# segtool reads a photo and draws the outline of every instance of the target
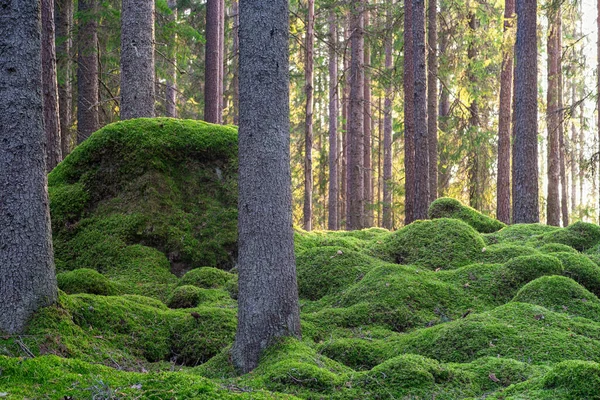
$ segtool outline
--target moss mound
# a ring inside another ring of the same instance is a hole
[[[430,269],[443,268],[456,268],[469,264],[473,259],[477,259],[484,247],[484,243],[478,232],[466,223],[455,219],[441,218],[434,220],[417,221],[400,230],[387,235],[376,242],[371,248],[372,254],[383,260],[400,264],[416,264]]]
[[[181,278],[180,283],[182,285],[192,285],[201,288],[210,289],[223,287],[233,278],[233,274],[215,268],[207,267],[200,268],[194,269],[188,272]]]
[[[178,308],[192,308],[197,306],[200,302],[202,295],[202,290],[195,286],[189,285],[185,285],[179,287],[175,289],[168,303],[167,304],[169,308],[177,309]]]
[[[584,251],[592,248],[600,242],[600,227],[596,225],[579,221],[563,229],[555,230],[544,235],[543,240],[547,243],[558,243],[567,245],[579,251]]]
[[[495,233],[485,235],[486,243],[491,244],[495,244],[500,243],[504,244],[525,245],[532,247],[537,247],[543,243],[542,241],[545,235],[555,232],[562,228],[540,224],[517,224],[513,225],[510,225]]]
[[[433,219],[442,218],[452,218],[459,219],[465,222],[481,233],[490,233],[498,231],[506,226],[504,223],[487,216],[470,207],[464,205],[457,200],[452,198],[440,198],[431,203],[428,212],[429,218]]]
[[[109,295],[116,294],[116,290],[113,284],[104,276],[95,270],[85,268],[57,274],[57,279],[58,287],[65,292],[69,294],[85,293],[101,295]]]
[[[543,378],[543,387],[546,389],[560,389],[569,391],[569,398],[575,399],[580,398],[596,399],[600,398],[600,364],[593,362],[588,362],[577,360],[572,360],[559,363]]]
[[[481,262],[488,263],[504,263],[513,258],[523,256],[535,255],[541,253],[532,247],[509,244],[496,244],[487,246],[483,249],[479,259]]]
[[[198,265],[225,268],[234,267],[236,247],[237,200],[236,171],[237,135],[233,128],[194,121],[157,118],[129,120],[109,125],[94,134],[67,157],[49,176],[49,187],[55,249],[59,267],[63,269],[92,268],[123,281],[139,281],[137,274],[145,274],[152,283],[176,284],[170,273],[180,274]],[[147,287],[135,293],[144,295]]]
[[[572,279],[596,295],[600,295],[600,267],[583,254],[577,254],[560,252],[552,254],[562,262],[564,269],[564,275]]]

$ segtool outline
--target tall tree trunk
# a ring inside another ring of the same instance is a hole
[[[470,144],[468,164],[468,177],[469,203],[472,208],[481,211],[483,210],[484,182],[481,171],[485,166],[481,147],[478,143],[478,139],[480,132],[480,124],[479,105],[476,96],[472,96],[473,98],[469,106],[469,128]],[[468,47],[468,58],[469,62],[468,73],[468,78],[470,87],[474,88],[478,86],[477,76],[474,70],[478,52],[475,44],[471,42]],[[479,23],[474,12],[469,12],[469,20],[470,36],[475,37]]]
[[[98,101],[99,92],[98,85],[97,29],[96,15],[97,9],[97,0],[78,0],[78,15],[79,19],[77,33],[78,63],[77,74],[78,95],[77,104],[77,143],[81,143],[99,128]]]
[[[547,124],[548,146],[548,175],[547,198],[547,225],[560,226],[560,199],[559,195],[560,185],[559,125],[558,118],[558,98],[559,92],[558,83],[560,72],[558,69],[558,12],[551,7],[548,11],[548,23],[549,27],[547,41],[548,65],[547,115],[546,116]]]
[[[561,193],[561,208],[562,222],[564,227],[568,226],[569,222],[568,199],[568,185],[566,167],[566,152],[564,135],[564,130],[565,126],[564,121],[564,86],[562,68],[562,14],[561,9],[557,9],[557,37],[556,41],[557,45],[557,51],[558,91],[557,111],[559,143],[560,167]]]
[[[437,108],[438,92],[437,80],[438,70],[437,47],[437,0],[429,0],[428,7],[428,62],[427,111],[428,127],[429,169],[429,182],[430,202],[432,202],[437,198],[438,188],[437,190],[438,180],[438,148],[438,131],[438,112]]]
[[[346,18],[346,23],[344,31],[344,53],[343,62],[344,80],[342,96],[342,135],[341,142],[342,148],[340,152],[341,156],[340,187],[341,194],[340,199],[340,213],[339,217],[340,227],[343,225],[345,229],[348,229],[348,173],[347,169],[348,155],[348,127],[350,84],[350,73],[348,49],[348,44],[350,36],[349,18]]]
[[[166,82],[166,116],[168,117],[177,118],[177,56],[176,52],[177,38],[177,33],[172,33],[172,40],[168,50],[169,54],[169,58],[167,61],[167,73],[168,79]],[[172,13],[169,17],[169,22],[176,22],[178,13],[176,0],[168,0],[168,5],[172,12]]]
[[[222,122],[220,118],[221,113],[220,80],[221,57],[220,46],[220,0],[207,0],[206,7],[206,29],[205,38],[206,42],[205,49],[205,67],[204,120],[208,122],[219,124]]]
[[[509,38],[512,38],[511,32],[514,26],[515,10],[515,0],[505,0],[504,23],[504,28],[505,38],[510,41],[504,44],[500,88],[499,124],[498,131],[498,167],[497,190],[497,219],[507,224],[510,223],[510,154],[512,107],[512,98],[513,76],[514,61],[513,57],[514,45]]]
[[[0,252],[0,292],[2,296],[0,303],[0,332],[7,334],[21,333],[33,313],[41,307],[49,305],[56,301],[57,292],[48,204],[45,152],[45,135],[43,123],[42,72],[41,60],[40,1],[13,0],[2,4],[0,14],[2,22],[0,26],[0,124],[0,169],[0,241],[2,248]]]
[[[428,219],[429,195],[429,158],[427,120],[427,83],[426,60],[425,25],[425,0],[412,0],[412,5],[413,53],[414,75],[414,107],[415,133],[414,137],[415,149],[415,190],[414,215],[415,219]]]
[[[600,111],[600,0],[598,0],[597,5],[597,69],[597,103],[596,108]],[[598,151],[600,154],[600,116],[597,121],[598,139]],[[583,106],[581,106],[581,118],[583,121]],[[600,204],[599,206],[598,218],[600,223]],[[583,124],[580,129],[581,129],[581,135],[583,138]],[[597,171],[600,171],[600,156],[599,159],[599,163]],[[583,178],[580,185],[583,186]],[[580,145],[583,146],[583,140]],[[600,172],[598,175],[600,180]],[[581,190],[581,194],[584,192]],[[579,197],[582,199],[584,197]],[[600,187],[600,185],[597,186]]]
[[[405,0],[404,19],[404,57],[403,62],[404,66],[403,81],[404,103],[404,150],[405,186],[405,225],[412,223],[415,219],[414,211],[415,201],[415,141],[414,98],[414,78],[413,49],[413,29],[412,0]]]
[[[439,152],[438,186],[438,191],[441,196],[445,196],[448,190],[451,177],[451,170],[448,166],[448,156],[447,152]],[[450,101],[449,90],[441,83],[439,103],[439,130],[447,134],[448,132],[448,123],[450,112]],[[439,41],[440,45],[439,51],[441,56],[445,56],[448,45],[448,34],[447,29],[441,29]],[[442,8],[442,12],[441,15],[443,15],[445,8]]]
[[[233,71],[232,83],[233,91],[232,97],[233,107],[233,121],[234,125],[239,125],[239,9],[237,0],[232,0],[232,7],[234,20],[233,25],[233,65],[232,67]]]
[[[351,83],[350,88],[348,134],[349,138],[348,169],[348,193],[349,205],[347,226],[348,230],[360,229],[364,228],[364,104],[364,0],[352,0],[351,7],[351,58],[350,75]]]
[[[61,147],[63,159],[69,153],[72,139],[73,111],[72,86],[72,49],[73,43],[72,39],[73,17],[73,0],[56,0],[55,5],[56,48],[57,64],[60,124],[61,132]]]
[[[364,145],[364,159],[363,163],[364,173],[364,227],[369,227],[373,226],[373,180],[371,154],[372,150],[372,99],[370,73],[371,58],[369,45],[365,45],[364,54]],[[364,23],[365,27],[369,26],[369,12],[367,9],[364,14]],[[365,6],[368,6],[368,0],[365,0]]]
[[[121,120],[144,117],[155,117],[155,73],[154,50],[154,0],[122,0],[121,29]]]
[[[308,9],[306,38],[305,45],[305,91],[306,98],[305,111],[305,136],[304,179],[303,226],[305,230],[312,231],[312,225],[313,211],[312,207],[313,185],[312,151],[313,143],[313,109],[314,77],[313,73],[314,59],[314,0],[308,0],[307,5]]]
[[[239,140],[239,216],[238,220],[239,268],[238,326],[231,354],[233,363],[241,373],[247,373],[256,367],[262,351],[279,337],[301,335],[293,237],[291,181],[289,145],[289,52],[288,45],[289,13],[287,0],[240,0],[240,117]]]
[[[571,122],[570,155],[571,186],[571,212],[574,213],[577,207],[577,188],[576,184],[577,178],[577,132],[575,123],[576,117],[576,107],[573,106],[572,110]],[[571,90],[571,104],[574,105],[576,102],[576,83],[574,75],[570,80]]]
[[[329,30],[329,181],[328,204],[328,230],[339,230],[338,213],[338,164],[338,134],[337,130],[338,106],[338,81],[337,48],[337,38],[336,17],[334,11],[330,11],[328,20]]]
[[[393,200],[392,193],[392,136],[393,132],[392,115],[393,89],[393,75],[394,71],[393,62],[393,52],[392,11],[388,8],[386,17],[385,54],[386,84],[385,91],[384,114],[384,118],[383,169],[383,227],[391,230],[393,226],[392,215],[392,204]],[[392,5],[392,0],[387,0],[388,7]]]
[[[48,172],[52,170],[62,159],[62,150],[59,107],[59,102],[57,78],[57,69],[55,43],[54,14],[54,0],[41,0],[42,35],[42,45],[41,49],[43,100],[44,127],[46,135],[46,167]]]
[[[539,221],[538,177],[537,112],[537,2],[530,0],[516,0],[517,22],[516,55],[515,84],[515,120],[514,161],[513,180],[514,184],[513,201],[513,223],[535,223]]]
[[[223,123],[223,111],[226,105],[226,100],[224,95],[225,81],[225,47],[224,43],[225,21],[225,12],[226,12],[224,0],[219,0],[219,71],[219,77],[218,88],[219,92],[218,96],[220,104],[218,117],[219,123]]]

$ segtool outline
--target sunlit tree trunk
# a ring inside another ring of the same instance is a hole
[[[363,163],[364,173],[364,227],[371,227],[373,224],[373,210],[372,208],[373,200],[372,159],[371,161],[372,143],[372,104],[371,81],[370,76],[371,58],[369,45],[367,43],[364,50],[364,141],[364,159]],[[369,10],[364,12],[365,26],[369,27]],[[365,5],[368,5],[368,0],[365,0]]]
[[[337,23],[335,14],[332,10],[329,15],[328,23],[329,27],[329,181],[328,204],[328,230],[339,230],[338,213],[339,196],[338,191],[338,134],[337,130],[338,102],[338,86],[337,31],[336,25]]]
[[[167,61],[167,76],[168,78],[166,82],[166,106],[165,108],[167,117],[177,118],[177,56],[176,52],[177,34],[173,33],[171,38],[171,42],[168,50],[169,54],[169,57]],[[168,18],[170,22],[176,22],[178,13],[176,0],[168,0],[168,5],[172,12],[172,13]]]
[[[438,172],[438,112],[437,108],[438,94],[437,78],[438,70],[437,45],[437,0],[429,0],[428,5],[428,26],[427,30],[428,38],[428,75],[427,98],[428,138],[429,160],[429,186],[430,202],[432,202],[437,198]]]
[[[388,8],[386,21],[387,31],[385,37],[385,60],[386,78],[387,78],[385,90],[384,117],[383,164],[383,227],[390,229],[393,227],[392,218],[392,204],[393,200],[392,193],[392,132],[393,127],[392,122],[392,112],[393,90],[392,80],[393,74],[393,55],[392,51],[393,47],[392,18],[392,11]],[[390,0],[386,4],[391,5],[392,1]]]
[[[546,113],[548,145],[548,164],[547,209],[547,225],[560,226],[560,171],[559,126],[559,109],[558,104],[560,72],[558,68],[558,60],[559,56],[558,43],[558,11],[550,7],[548,11],[548,21],[549,27],[547,41],[548,67],[547,115]]]
[[[305,114],[304,180],[303,228],[308,231],[312,231],[312,225],[313,211],[312,207],[313,185],[312,149],[313,145],[313,107],[314,77],[313,73],[314,55],[314,0],[308,0],[307,5],[308,9],[307,18],[307,27],[305,45],[305,93],[306,97]]]
[[[404,101],[404,142],[405,194],[405,225],[409,224],[415,220],[414,210],[415,198],[415,136],[414,113],[414,78],[413,49],[413,29],[412,0],[405,0],[404,15],[404,57],[403,61],[404,65],[403,83]]]

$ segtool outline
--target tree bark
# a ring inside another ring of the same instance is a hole
[[[414,215],[415,219],[428,219],[429,197],[429,156],[427,122],[427,83],[426,60],[425,27],[425,0],[412,0],[413,57],[414,71],[414,122],[415,133],[414,137],[415,149],[415,190]]]
[[[61,135],[61,148],[63,159],[69,153],[72,139],[73,112],[72,73],[72,53],[73,43],[72,39],[73,17],[73,0],[56,0],[55,5],[56,49],[59,104],[59,108]]]
[[[558,12],[551,7],[548,11],[548,20],[549,28],[547,40],[548,66],[547,115],[546,113],[548,142],[548,173],[547,177],[548,181],[547,192],[547,225],[560,226],[560,199],[559,195],[560,185],[559,127],[558,116],[558,82],[559,78],[558,61]]]
[[[364,146],[364,61],[364,0],[353,0],[351,4],[351,56],[350,77],[351,81],[350,88],[348,132],[349,140],[348,167],[348,193],[349,205],[347,226],[348,230],[362,229],[364,225]]]
[[[350,84],[350,72],[348,51],[349,33],[350,31],[349,18],[346,18],[346,23],[344,31],[344,43],[343,65],[344,81],[342,95],[342,127],[341,148],[340,153],[341,157],[340,186],[340,212],[339,216],[340,228],[343,226],[348,230],[348,173],[347,169],[348,155],[348,127]]]
[[[173,33],[171,45],[169,49],[169,58],[167,61],[167,73],[168,79],[166,82],[166,116],[168,117],[177,118],[178,115],[177,110],[177,53],[176,55],[177,34]],[[168,0],[168,5],[172,12],[172,13],[169,17],[169,22],[176,22],[178,13],[176,0]]]
[[[43,107],[42,86],[40,1],[11,0],[0,7],[0,82],[0,183],[0,244],[0,292],[2,296],[0,303],[0,332],[7,334],[21,333],[32,314],[41,307],[49,305],[56,301],[57,293],[48,204],[45,153],[45,134],[43,124]]]
[[[207,0],[206,5],[206,27],[205,38],[206,42],[205,51],[205,67],[204,120],[208,122],[219,124],[222,122],[220,118],[221,113],[221,98],[219,95],[221,90],[220,71],[222,63],[220,49],[220,0]]]
[[[154,0],[122,0],[121,29],[121,120],[155,116],[155,73],[154,50]]]
[[[364,51],[364,145],[364,158],[363,162],[364,176],[364,227],[369,227],[373,226],[373,180],[371,155],[372,147],[372,102],[371,83],[369,70],[371,62],[371,58],[369,46],[365,44]],[[369,11],[365,9],[364,16],[364,23],[365,27],[369,26]],[[365,0],[365,6],[368,6],[368,0]]]
[[[233,56],[232,67],[233,71],[232,82],[233,91],[232,95],[233,109],[233,121],[234,125],[239,125],[239,39],[238,35],[239,29],[239,9],[237,0],[232,0],[232,7],[234,19],[233,26]]]
[[[573,114],[571,118],[571,129],[570,152],[571,185],[571,212],[574,213],[577,207],[577,188],[576,184],[577,180],[577,163],[578,159],[577,155],[578,143],[578,137],[575,123],[576,117],[576,107],[573,107]],[[571,87],[571,104],[575,105],[576,99],[576,82],[573,76],[570,81]],[[574,37],[576,37],[576,32],[574,32]]]
[[[469,128],[470,144],[468,160],[468,179],[469,205],[473,208],[480,211],[483,209],[484,189],[484,181],[482,171],[485,167],[483,159],[482,150],[478,144],[478,140],[480,132],[480,123],[479,104],[476,96],[472,95],[472,100],[469,106]],[[468,73],[469,86],[475,89],[478,85],[477,76],[474,70],[474,66],[477,61],[477,57],[478,53],[476,45],[471,41],[469,44],[467,54],[469,62]],[[475,37],[479,24],[474,11],[469,13],[469,27],[471,36]]]
[[[513,201],[513,223],[535,223],[539,221],[538,177],[537,106],[537,2],[532,0],[517,0],[516,9],[518,17],[517,22],[516,55],[515,84],[515,143],[513,179],[514,184]]]
[[[281,336],[301,336],[292,224],[292,204],[290,163],[288,31],[288,0],[240,0],[240,97],[239,158],[239,216],[238,221],[239,267],[238,324],[235,341],[231,351],[232,361],[240,372],[247,373],[257,366],[261,352]]]
[[[225,51],[224,39],[225,23],[225,15],[226,9],[224,0],[219,0],[219,70],[219,84],[218,82],[219,93],[218,97],[221,104],[219,108],[219,114],[218,118],[221,124],[224,121],[223,112],[226,106],[226,99],[224,95],[225,89],[225,58],[226,60]]]
[[[313,207],[312,209],[313,182],[312,151],[313,143],[313,104],[314,82],[313,68],[314,62],[314,0],[307,0],[307,26],[305,46],[305,93],[306,97],[305,114],[304,179],[303,227],[307,231],[312,231]]]
[[[329,32],[329,180],[328,203],[328,230],[339,230],[338,213],[338,148],[337,144],[338,140],[337,126],[338,110],[338,85],[337,34],[336,19],[335,12],[331,11],[328,18]]]
[[[448,166],[448,153],[438,150],[439,155],[438,182],[438,191],[439,195],[444,196],[447,194],[451,177],[451,170]],[[448,123],[450,111],[450,105],[449,90],[441,83],[439,103],[439,130],[447,134],[448,134]],[[439,53],[443,58],[446,54],[448,43],[448,34],[447,29],[441,29],[439,41],[440,46]],[[441,16],[446,11],[442,3]]]
[[[46,137],[46,168],[49,173],[62,159],[62,150],[59,107],[55,42],[54,13],[54,0],[41,0],[42,35],[42,46],[41,50],[42,66],[42,73],[44,126]]]
[[[437,0],[429,0],[428,7],[428,28],[427,32],[428,36],[428,75],[427,98],[428,138],[429,160],[429,185],[430,203],[434,201],[437,197],[438,171],[438,158],[437,154],[438,138],[438,114],[437,109],[438,91],[437,80],[438,70],[437,47]]]
[[[384,228],[392,229],[393,225],[392,216],[392,204],[393,200],[392,191],[392,131],[393,127],[392,123],[393,81],[393,53],[392,12],[388,7],[386,18],[386,33],[384,46],[385,56],[385,66],[387,77],[385,91],[384,114],[384,120],[383,169],[383,216],[382,220]],[[391,6],[391,0],[387,2]]]
[[[97,24],[95,15],[97,10],[97,0],[78,0],[78,15],[79,19],[77,33],[78,60],[77,77],[78,92],[77,109],[77,143],[81,143],[99,128],[98,103],[98,69],[97,46]]]
[[[563,99],[564,93],[563,81],[562,64],[562,12],[559,8],[557,12],[557,37],[556,41],[557,45],[557,60],[558,82],[558,100],[557,104],[558,108],[558,125],[559,145],[560,167],[561,193],[561,208],[562,222],[564,227],[568,226],[569,222],[568,199],[568,185],[566,167],[566,154],[564,134],[564,103]]]
[[[504,46],[501,76],[498,137],[498,167],[497,190],[497,219],[507,224],[510,223],[510,163],[511,153],[510,149],[511,135],[512,95],[514,60],[513,61],[514,44],[511,38],[514,25],[515,11],[515,0],[505,0],[504,23],[504,33],[505,37]]]
[[[414,98],[414,78],[413,49],[413,31],[412,0],[405,0],[404,21],[404,58],[403,62],[404,66],[403,81],[404,103],[404,142],[405,194],[405,225],[412,223],[415,219],[414,211],[415,201],[415,141]]]

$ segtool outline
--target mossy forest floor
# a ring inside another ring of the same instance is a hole
[[[285,339],[268,350],[254,373],[236,377],[227,353],[236,329],[236,129],[191,121],[164,119],[141,120],[112,124],[93,135],[48,176],[60,297],[57,305],[38,311],[23,336],[0,336],[0,398],[19,399],[435,399],[600,399],[600,226],[580,222],[563,229],[536,224],[505,226],[451,199],[439,199],[430,207],[431,220],[418,221],[395,232],[375,228],[352,232],[297,232],[295,241],[302,316],[303,340]]]

